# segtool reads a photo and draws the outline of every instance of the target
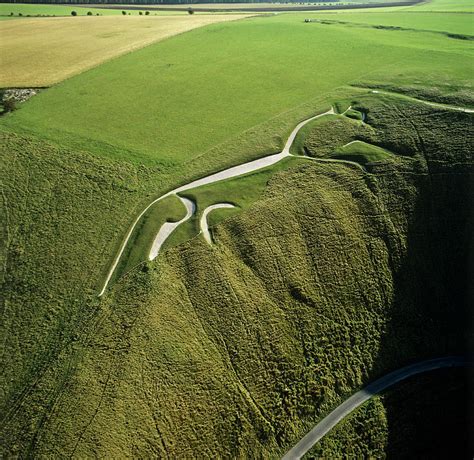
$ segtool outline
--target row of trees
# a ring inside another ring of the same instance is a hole
[[[79,5],[86,4],[132,4],[138,4],[142,5],[151,4],[157,5],[162,4],[193,4],[198,5],[202,3],[264,3],[287,4],[302,4],[302,1],[290,0],[283,1],[255,0],[46,0],[36,1],[32,0],[28,1],[4,0],[4,3],[28,3],[33,4],[37,3],[46,4],[75,4]],[[311,0],[313,1],[303,3],[320,3],[337,2],[340,0]]]

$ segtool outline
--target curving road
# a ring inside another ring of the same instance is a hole
[[[230,203],[219,203],[207,207],[203,212],[200,221],[200,225],[201,231],[206,241],[210,244],[212,244],[212,240],[209,231],[207,219],[208,214],[212,211],[216,209],[229,208],[234,208],[235,206]]]
[[[442,358],[428,360],[404,367],[396,371],[390,373],[373,382],[363,389],[357,392],[345,401],[323,419],[291,449],[285,454],[282,460],[295,460],[299,459],[309,451],[312,447],[344,418],[376,394],[381,392],[393,385],[412,376],[422,373],[442,368],[459,367],[474,364],[459,356],[451,356]]]

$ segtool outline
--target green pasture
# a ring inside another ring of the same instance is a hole
[[[406,11],[422,11],[445,12],[453,11],[458,12],[474,12],[474,7],[473,3],[469,0],[432,0],[407,8]]]
[[[0,3],[0,19],[11,18],[17,18],[20,12],[23,17],[32,16],[71,16],[71,11],[76,11],[78,16],[85,16],[89,11],[95,15],[122,15],[122,10],[118,9],[96,8],[71,4],[71,5],[35,4],[7,3]],[[158,11],[149,9],[151,15],[160,14],[158,15],[183,14],[188,12],[176,12]],[[134,15],[139,15],[139,10],[127,10],[125,5],[123,9],[127,14]],[[142,12],[144,15],[147,10],[144,4]]]
[[[413,12],[403,11],[405,12],[392,11],[394,12],[374,13],[343,12],[336,14],[318,14],[314,16],[317,19],[346,22],[350,25],[364,24],[374,26],[379,26],[398,27],[426,31],[431,31],[446,32],[456,34],[474,35],[474,19],[470,13],[447,13]]]
[[[58,144],[90,151],[108,157],[156,167],[176,178],[174,183],[244,161],[280,149],[287,135],[299,120],[329,106],[334,98],[334,92],[351,82],[363,83],[376,74],[378,81],[418,80],[427,85],[437,82],[469,86],[472,80],[469,59],[473,53],[469,43],[435,34],[354,28],[341,25],[305,24],[303,15],[288,14],[210,26],[181,35],[111,61],[41,93],[16,112],[2,119],[0,123],[7,129],[33,133]],[[235,146],[247,142],[246,148]]]

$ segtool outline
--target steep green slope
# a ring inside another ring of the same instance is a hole
[[[31,421],[30,429],[34,431],[43,423],[42,417],[49,408],[74,369],[74,361],[69,356],[77,339],[85,334],[98,318],[96,295],[109,259],[119,242],[128,223],[129,215],[136,212],[136,206],[142,207],[157,178],[156,173],[145,168],[98,159],[86,153],[59,149],[34,138],[1,133],[0,149],[2,158],[0,176],[2,184],[2,258],[2,324],[0,330],[2,341],[1,369],[1,425],[3,434],[15,432],[15,436],[2,436],[2,450],[26,452],[32,433],[19,428],[27,419]],[[67,360],[66,368],[56,364],[61,355]]]
[[[465,458],[470,457],[472,446],[469,437],[473,419],[465,402],[469,400],[469,376],[465,369],[450,369],[437,371],[412,378],[387,391],[383,396],[377,396],[348,417],[329,434],[304,458],[308,460],[314,458],[339,458],[348,456],[403,459]]]
[[[468,140],[472,129],[472,115],[405,103],[395,99],[367,99],[359,102],[381,145],[389,146],[397,161],[374,163],[368,173],[353,165],[312,162],[275,174],[262,199],[245,211],[214,227],[215,247],[209,247],[200,237],[178,247],[130,273],[100,302],[69,296],[78,321],[67,320],[62,346],[41,373],[22,374],[31,383],[2,427],[5,454],[31,452],[36,456],[181,457],[279,456],[314,423],[355,389],[390,370],[414,360],[465,351],[467,338],[466,303],[468,254],[465,250],[471,230],[468,217],[472,162]],[[40,333],[42,326],[16,325],[9,328],[9,340],[14,344],[15,329]],[[19,385],[20,378],[4,404],[10,408]],[[87,177],[80,173],[71,175],[77,182]],[[109,227],[102,238],[110,237],[113,230]],[[88,257],[94,251],[81,248]],[[402,117],[407,111],[418,116]],[[55,304],[55,293],[47,305]],[[18,352],[12,348],[12,361]]]

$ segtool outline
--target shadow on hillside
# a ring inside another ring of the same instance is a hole
[[[405,180],[417,189],[416,200],[412,207],[406,230],[406,249],[400,261],[394,261],[394,296],[384,337],[372,373],[371,380],[393,370],[424,359],[453,355],[473,355],[468,341],[473,334],[472,310],[469,306],[469,278],[472,274],[472,218],[472,191],[473,177],[469,174],[468,165],[433,162],[428,162],[428,174],[413,174]],[[467,392],[468,384],[456,386],[451,375],[458,375],[462,382],[467,383],[467,371],[453,370],[440,370],[414,378],[396,386],[387,396],[385,401],[389,435],[387,450],[387,458],[472,458],[474,452],[469,444],[469,431],[473,413],[468,414],[469,400]],[[444,388],[439,385],[438,379],[449,384]]]

